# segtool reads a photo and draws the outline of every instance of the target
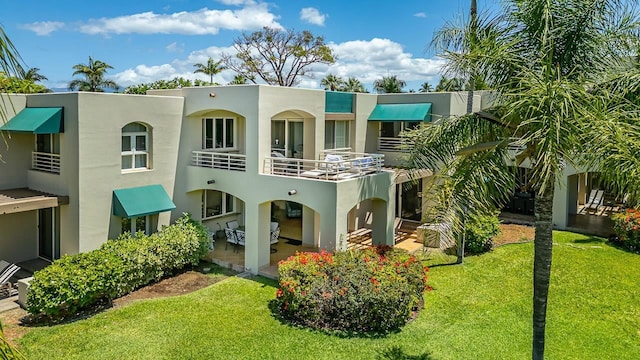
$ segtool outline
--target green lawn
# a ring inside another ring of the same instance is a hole
[[[21,340],[20,347],[30,359],[375,359],[380,351],[395,345],[412,355],[430,351],[434,359],[530,359],[532,258],[533,246],[529,243],[503,246],[488,254],[467,258],[464,266],[434,266],[430,272],[430,283],[435,289],[426,295],[425,308],[418,318],[398,333],[382,338],[341,338],[281,324],[270,315],[268,304],[275,294],[274,282],[260,278],[252,280],[233,277],[194,293],[179,297],[140,301],[119,309],[110,310],[88,319],[64,325],[35,328]],[[608,246],[602,240],[564,232],[556,232],[547,329],[547,359],[640,359],[640,288],[638,284],[640,257]]]

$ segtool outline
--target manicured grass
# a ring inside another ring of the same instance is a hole
[[[21,340],[20,346],[29,359],[305,359],[375,359],[379,352],[392,346],[399,346],[410,355],[430,351],[434,359],[525,359],[530,357],[532,260],[533,244],[505,245],[488,254],[467,258],[464,266],[441,266],[431,268],[430,283],[435,289],[426,295],[425,307],[420,316],[400,332],[381,338],[341,338],[285,325],[272,317],[267,305],[275,293],[275,282],[261,278],[253,279],[230,278],[194,293],[178,297],[140,301],[123,308],[108,311],[88,319],[69,324],[34,329]],[[558,231],[554,237],[555,243],[547,329],[547,359],[640,359],[640,289],[637,275],[640,271],[640,257],[608,246],[600,239]]]

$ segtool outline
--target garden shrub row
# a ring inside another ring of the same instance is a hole
[[[612,215],[613,225],[613,229],[616,235],[609,238],[614,243],[636,253],[640,253],[640,209],[627,209],[625,211]]]
[[[398,329],[407,323],[413,311],[421,305],[423,293],[427,286],[427,269],[416,258],[405,251],[384,246],[362,250],[331,253],[299,253],[279,263],[280,278],[275,303],[277,311],[282,318],[294,324],[332,332],[384,334]]]
[[[104,301],[109,301],[126,294],[139,287],[158,280],[187,265],[196,265],[208,249],[208,235],[205,227],[186,215],[177,220],[175,224],[163,228],[160,232],[147,236],[142,233],[132,235],[127,233],[114,240],[109,240],[98,249],[90,252],[69,256],[64,256],[44,269],[35,273],[30,285],[28,297],[28,311],[34,315],[45,315],[52,319],[65,317]]]

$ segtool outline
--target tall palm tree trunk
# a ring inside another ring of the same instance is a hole
[[[536,194],[535,205],[534,272],[533,289],[533,327],[532,360],[538,360],[544,359],[545,335],[547,301],[551,268],[553,239],[552,241],[552,212],[554,188],[553,180],[550,186],[546,187],[544,193]]]
[[[477,41],[477,35],[478,26],[477,19],[477,0],[471,0],[470,9],[471,46],[475,46]],[[467,114],[472,113],[473,109],[473,99],[475,87],[476,76],[475,69],[471,69],[471,73],[469,79],[467,99]]]

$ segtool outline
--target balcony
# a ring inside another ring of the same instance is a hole
[[[403,137],[379,137],[378,140],[378,151],[385,152],[409,152],[411,148],[414,144],[413,142]]]
[[[264,163],[264,173],[274,175],[315,179],[319,180],[336,181],[352,179],[361,177],[381,172],[384,162],[384,155],[348,152],[341,149],[334,149],[332,150],[323,150],[320,155],[321,160],[310,160],[293,158],[277,157],[266,157]]]
[[[199,151],[192,151],[192,165],[194,166],[207,168],[220,169],[234,171],[239,171],[246,172],[246,155],[233,153],[223,152]]]
[[[49,173],[60,174],[60,155],[58,154],[39,152],[32,152],[32,169]]]

